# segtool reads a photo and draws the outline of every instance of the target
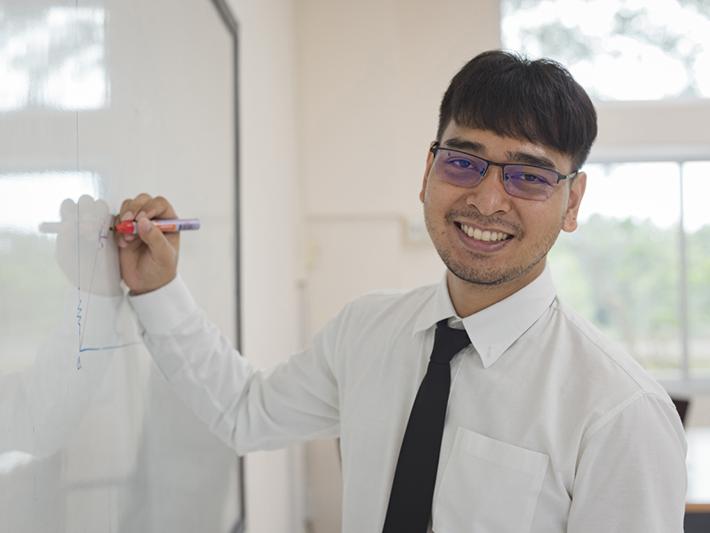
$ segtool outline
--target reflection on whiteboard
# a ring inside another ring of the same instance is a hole
[[[75,315],[78,340],[77,357],[77,369],[81,369],[81,353],[118,349],[141,343],[138,339],[131,340],[124,338],[111,321],[114,317],[102,315],[100,320],[90,320],[91,314],[92,295],[103,297],[118,297],[123,295],[120,277],[117,248],[110,229],[113,219],[107,204],[101,200],[94,200],[90,195],[82,195],[76,203],[70,199],[65,199],[60,206],[61,221],[57,223],[44,223],[40,225],[40,231],[58,233],[56,252],[56,259],[62,270],[77,290],[76,311]]]
[[[3,31],[0,35],[0,76],[3,82],[0,92],[0,111],[10,111],[32,106],[65,109],[98,109],[105,106],[108,92],[104,63],[105,12],[103,8],[64,6],[48,6],[43,11],[34,6],[26,11],[3,17]],[[47,58],[51,56],[55,60],[48,64]]]
[[[41,345],[32,366],[21,371],[0,376],[0,427],[13,429],[0,432],[0,469],[9,472],[15,467],[27,463],[35,456],[46,456],[56,451],[75,428],[102,378],[114,350],[140,343],[120,283],[117,249],[109,230],[112,218],[107,203],[83,194],[76,203],[66,198],[60,206],[60,222],[41,223],[39,230],[51,234],[56,233],[55,259],[72,286],[66,293],[55,327]],[[81,352],[104,352],[92,354],[92,363],[82,372]]]

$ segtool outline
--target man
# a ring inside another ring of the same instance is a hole
[[[119,238],[122,275],[133,293],[131,300],[145,329],[145,341],[165,376],[200,417],[239,453],[282,446],[292,440],[337,435],[341,440],[344,492],[343,531],[347,533],[380,532],[589,533],[666,533],[682,531],[685,490],[685,440],[680,420],[667,394],[631,358],[557,300],[546,264],[547,254],[561,230],[574,231],[587,177],[580,169],[596,135],[596,113],[587,95],[562,66],[547,60],[529,61],[495,50],[475,57],[454,77],[443,99],[436,141],[430,146],[420,195],[429,234],[448,271],[441,283],[398,294],[370,294],[347,305],[315,338],[309,347],[266,375],[256,371],[231,348],[197,308],[176,272],[178,237],[154,230],[147,219],[176,216],[167,200],[141,195],[122,204],[121,219],[139,219],[139,239]]]

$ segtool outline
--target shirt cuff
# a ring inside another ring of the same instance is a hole
[[[172,281],[160,288],[150,292],[135,296],[128,296],[128,300],[135,311],[139,320],[146,332],[152,335],[160,335],[169,333],[185,321],[188,317],[199,309],[187,287],[179,274]]]

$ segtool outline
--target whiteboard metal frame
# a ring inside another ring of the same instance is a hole
[[[238,23],[226,0],[211,0],[232,39],[233,45],[234,122],[234,163],[235,209],[234,213],[235,221],[235,240],[234,244],[235,256],[235,296],[236,308],[235,312],[236,320],[235,328],[236,334],[236,348],[242,354],[242,331],[241,298],[242,293],[241,280],[241,260],[240,245],[241,241],[240,192],[240,153],[239,148],[240,144],[239,127],[239,87],[238,54],[239,50],[238,37]],[[239,457],[238,461],[239,467],[238,475],[239,497],[239,506],[240,514],[230,533],[244,533],[246,529],[245,484],[245,462],[243,457]]]

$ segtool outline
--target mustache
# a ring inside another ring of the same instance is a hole
[[[520,235],[522,232],[522,227],[519,225],[503,219],[503,218],[496,216],[483,216],[478,210],[474,209],[475,210],[460,210],[450,211],[446,216],[446,221],[453,223],[458,218],[464,218],[472,222],[482,226],[494,226],[498,228],[504,229],[513,235]]]

